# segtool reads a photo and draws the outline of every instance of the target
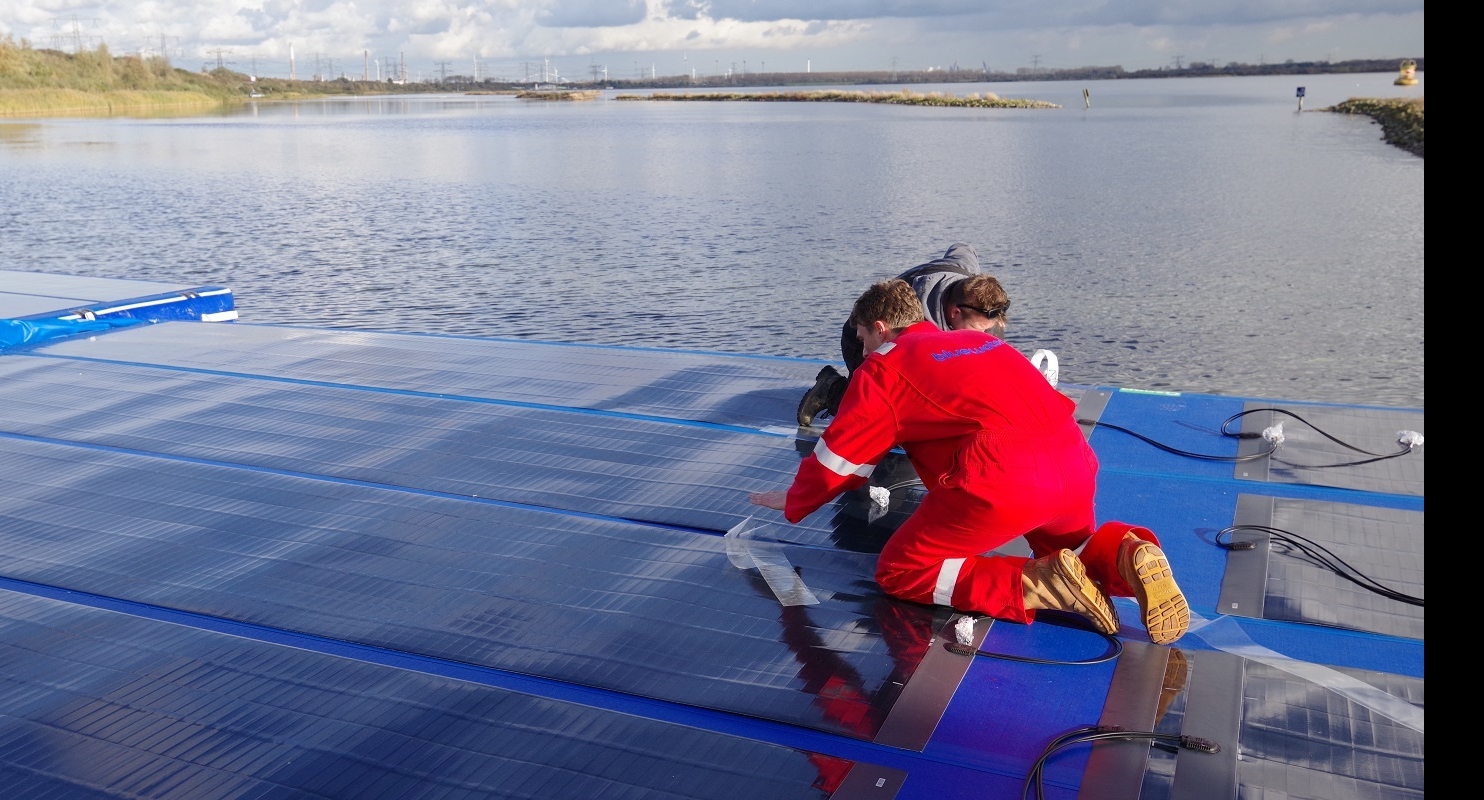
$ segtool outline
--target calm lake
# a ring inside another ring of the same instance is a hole
[[[1367,118],[1315,111],[1351,97],[1422,97],[1423,86],[1398,87],[1384,74],[913,86],[913,90],[1048,100],[1061,109],[967,109],[831,103],[678,103],[617,101],[543,102],[504,96],[399,96],[266,104],[196,117],[0,120],[0,268],[233,287],[242,321],[759,353],[839,361],[837,332],[855,296],[869,283],[936,256],[954,241],[970,242],[1012,295],[1008,340],[1024,351],[1053,349],[1068,383],[1406,407],[1423,407],[1423,159],[1383,143],[1379,126]]]

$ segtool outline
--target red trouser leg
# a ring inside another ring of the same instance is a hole
[[[1082,545],[1093,534],[1097,462],[1078,430],[1071,429],[1060,437],[1029,444],[1023,440],[982,435],[965,442],[953,471],[931,489],[919,508],[885,544],[877,565],[877,581],[888,594],[910,601],[948,605],[960,610],[1014,621],[1029,622],[1035,614],[1025,608],[1021,580],[1025,557],[981,555],[1024,534],[1037,556]]]
[[[909,601],[947,605],[959,610],[1020,622],[1030,622],[1035,613],[1025,608],[1021,579],[1026,557],[984,554],[1027,532],[1041,543],[1060,543],[1058,547],[1075,547],[1086,541],[1093,525],[1090,501],[1067,513],[1047,520],[1049,504],[1031,495],[1017,503],[993,502],[959,490],[941,488],[930,491],[917,511],[889,539],[878,560],[876,579],[886,593]]]
[[[1141,539],[1159,546],[1159,540],[1149,529],[1117,521],[1109,521],[1100,526],[1080,554],[1089,577],[1100,584],[1110,596],[1135,597],[1134,589],[1125,582],[1118,571],[1117,562],[1120,546],[1126,534],[1131,532]]]

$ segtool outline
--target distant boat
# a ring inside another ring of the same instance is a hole
[[[1418,81],[1415,75],[1416,69],[1416,64],[1414,60],[1410,59],[1406,59],[1401,62],[1399,70],[1400,74],[1394,81],[1394,85],[1403,86],[1410,86],[1417,85]]]

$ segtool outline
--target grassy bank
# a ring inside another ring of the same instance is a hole
[[[1330,112],[1366,115],[1378,122],[1382,128],[1384,141],[1419,156],[1424,157],[1424,98],[1385,99],[1352,98],[1341,103],[1321,110]]]
[[[165,58],[132,55],[113,57],[105,46],[72,54],[51,50],[37,50],[8,36],[0,38],[0,116],[108,113],[141,109],[208,106],[225,102],[237,94],[233,87],[216,77],[174,69]]]
[[[622,94],[615,97],[619,100],[797,102],[849,102],[948,107],[1001,108],[1060,108],[1055,104],[1043,101],[1001,98],[993,93],[973,94],[962,96],[932,92],[922,93],[904,89],[896,92],[823,90],[750,93],[656,93],[649,95]]]
[[[346,80],[308,81],[263,78],[255,80],[244,74],[223,68],[200,73],[175,68],[164,57],[129,55],[114,57],[105,46],[75,53],[33,48],[28,43],[4,36],[0,38],[0,117],[51,116],[123,113],[169,113],[244,102],[250,99],[281,100],[340,95],[382,94],[411,91],[431,91],[442,87],[396,85],[384,82]]]
[[[0,116],[23,116],[112,114],[134,112],[168,112],[175,110],[198,112],[202,109],[221,105],[225,101],[219,96],[191,90],[115,90],[92,92],[73,89],[0,89]]]

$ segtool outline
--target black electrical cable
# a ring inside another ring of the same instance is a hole
[[[1297,420],[1333,442],[1347,449],[1367,455],[1382,457],[1395,457],[1396,453],[1383,454],[1365,450],[1345,442],[1326,432],[1296,413],[1278,408],[1256,408],[1243,411],[1233,415],[1222,422],[1221,433],[1227,436],[1244,436],[1227,430],[1228,426],[1235,421],[1250,414],[1261,412],[1269,412],[1277,414],[1284,414]],[[1247,434],[1248,438],[1253,434]]]
[[[1183,749],[1212,754],[1220,752],[1220,744],[1204,738],[1177,734],[1167,734],[1150,731],[1128,731],[1118,726],[1086,726],[1061,734],[1049,743],[1028,774],[1022,790],[1022,798],[1026,797],[1034,786],[1036,800],[1045,800],[1043,768],[1048,759],[1062,748],[1075,744],[1107,740],[1148,740],[1158,745],[1174,746]]]
[[[1233,415],[1222,423],[1221,430],[1222,435],[1249,438],[1254,434],[1232,433],[1227,427],[1233,422],[1249,414],[1263,412],[1286,415],[1300,422],[1327,439],[1349,450],[1373,457],[1371,458],[1347,462],[1324,464],[1304,464],[1278,459],[1273,460],[1291,467],[1307,469],[1337,468],[1363,465],[1402,456],[1411,452],[1414,446],[1404,445],[1400,450],[1388,453],[1376,453],[1350,444],[1330,434],[1296,413],[1280,408],[1257,408],[1243,411]]]
[[[1287,415],[1302,423],[1333,442],[1347,449],[1367,455],[1371,458],[1347,462],[1326,464],[1302,464],[1274,459],[1278,462],[1295,468],[1314,469],[1356,466],[1406,455],[1414,449],[1412,445],[1406,445],[1401,450],[1389,453],[1375,453],[1345,442],[1330,434],[1296,413],[1279,408],[1256,408],[1242,411],[1225,419],[1220,428],[1221,435],[1237,438],[1259,438],[1264,434],[1252,432],[1235,432],[1228,430],[1230,424],[1250,414],[1264,412]],[[1179,449],[1162,443],[1127,428],[1098,420],[1078,419],[1077,423],[1109,428],[1130,435],[1167,452],[1191,458],[1238,463],[1255,460],[1274,455],[1280,443],[1274,440],[1270,447],[1263,451],[1242,456],[1227,456],[1196,453]]]
[[[1125,433],[1172,454],[1203,460],[1234,462],[1238,463],[1260,459],[1271,455],[1277,448],[1277,443],[1272,444],[1267,450],[1242,456],[1234,456],[1216,455],[1196,453],[1179,449],[1162,443],[1127,428],[1109,423],[1095,420],[1078,419],[1078,424],[1091,424]]]
[[[946,648],[959,655],[972,656],[980,656],[1024,663],[1051,665],[1090,665],[1108,662],[1117,658],[1122,653],[1123,647],[1121,641],[1114,636],[1097,632],[1097,634],[1107,640],[1110,646],[1105,653],[1095,658],[1080,660],[1065,660],[1047,659],[998,653],[955,643],[949,643]]]
[[[1259,525],[1234,525],[1223,529],[1215,535],[1215,544],[1228,550],[1239,550],[1252,549],[1255,545],[1250,542],[1222,542],[1222,536],[1241,531],[1254,531],[1268,534],[1273,541],[1302,552],[1314,563],[1367,590],[1387,598],[1418,607],[1424,607],[1424,599],[1406,594],[1383,585],[1356,569],[1322,545],[1298,534],[1274,527]]]

